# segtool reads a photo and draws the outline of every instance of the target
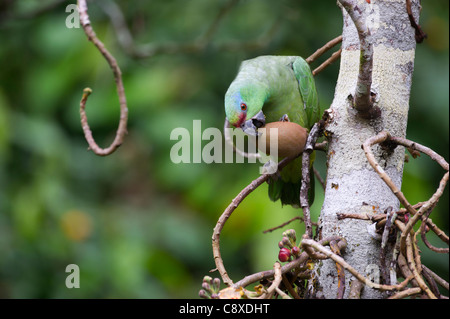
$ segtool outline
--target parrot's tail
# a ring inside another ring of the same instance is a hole
[[[269,186],[268,190],[269,198],[273,201],[281,200],[282,205],[290,205],[297,208],[301,206],[300,203],[300,196],[301,180],[295,183],[283,181],[281,177],[277,179],[272,178],[269,181]],[[313,204],[315,192],[314,191],[315,185],[314,176],[311,169],[310,174],[310,186],[308,194],[308,198],[309,206]]]

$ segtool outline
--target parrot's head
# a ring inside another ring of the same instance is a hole
[[[235,127],[243,129],[247,134],[256,135],[257,129],[265,125],[265,118],[262,112],[262,108],[268,96],[266,88],[262,84],[255,82],[242,83],[235,81],[230,86],[225,96],[225,111],[228,122]]]

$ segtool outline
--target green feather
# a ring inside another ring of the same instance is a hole
[[[266,117],[266,123],[277,121],[286,113],[290,121],[296,123],[309,130],[319,118],[319,104],[314,80],[309,66],[303,58],[296,56],[261,56],[243,62],[235,79],[231,84],[225,96],[225,110],[228,121],[233,125],[237,124],[242,115],[241,102],[246,104],[245,118],[249,119],[262,110]],[[299,205],[299,193],[301,185],[301,156],[281,170],[281,177],[277,180],[271,180],[269,184],[269,197],[275,201],[280,199],[282,204]],[[314,176],[310,179],[313,183]]]
[[[320,118],[320,111],[318,99],[318,95],[316,89],[315,82],[311,71],[307,62],[303,58],[299,57],[293,62],[293,69],[299,84],[299,88],[308,120],[308,128],[311,128]]]

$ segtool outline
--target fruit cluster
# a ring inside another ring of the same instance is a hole
[[[290,229],[282,233],[283,236],[282,239],[278,244],[280,250],[278,255],[278,259],[282,262],[286,262],[291,260],[291,257],[295,258],[300,255],[300,250],[296,243],[296,235],[295,230],[291,229]]]

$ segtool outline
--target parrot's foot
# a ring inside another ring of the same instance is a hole
[[[276,180],[281,177],[280,172],[279,172],[277,163],[271,160],[270,160],[264,164],[262,168],[262,174],[266,174],[270,175],[271,179],[275,179]]]
[[[290,122],[289,118],[287,114],[284,114],[280,119],[279,121],[284,122]]]

